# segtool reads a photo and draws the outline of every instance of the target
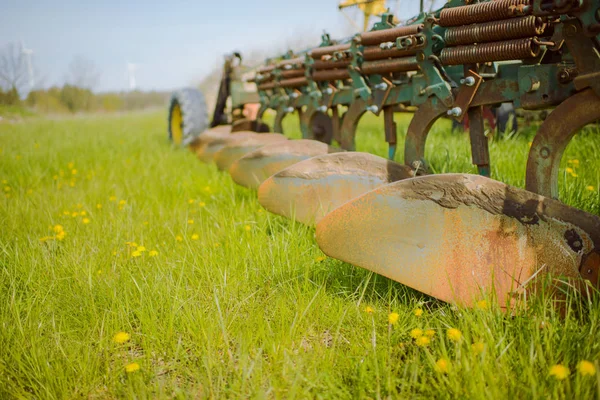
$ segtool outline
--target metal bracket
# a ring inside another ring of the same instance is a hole
[[[462,122],[483,80],[481,76],[472,70],[469,70],[465,76],[464,80],[461,84],[460,88],[451,109],[459,109],[462,111],[458,114],[455,114],[454,117],[458,122]]]

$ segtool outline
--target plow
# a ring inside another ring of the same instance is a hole
[[[577,132],[600,119],[600,0],[450,0],[439,10],[424,12],[400,25],[385,11],[372,29],[338,41],[324,33],[319,46],[301,52],[281,54],[251,68],[244,65],[238,52],[227,57],[212,119],[209,123],[202,94],[191,88],[174,93],[169,108],[169,137],[175,145],[187,146],[202,160],[230,173],[235,183],[256,190],[260,204],[270,212],[316,227],[316,243],[328,256],[368,269],[441,300],[469,307],[483,298],[490,298],[507,310],[549,282],[558,291],[566,286],[581,289],[600,286],[600,217],[562,203],[559,197],[559,167],[566,147]],[[516,188],[491,178],[491,163],[484,107],[498,107],[504,103],[523,110],[552,110],[536,132],[527,157],[525,188]],[[433,174],[425,149],[429,131],[441,116],[461,122],[468,118],[471,158],[479,175],[453,173]],[[383,117],[382,139],[388,144],[388,159],[354,150],[358,123],[365,112]],[[399,130],[394,121],[395,112],[413,112],[402,149],[397,148]],[[285,136],[282,122],[289,114],[298,114],[302,139],[292,140]],[[265,113],[274,113],[272,127],[265,123]],[[394,161],[399,151],[403,151],[403,164]]]

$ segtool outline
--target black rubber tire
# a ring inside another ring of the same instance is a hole
[[[496,118],[498,137],[502,137],[506,133],[510,134],[517,131],[518,127],[517,116],[514,107],[512,103],[502,103],[496,110]]]
[[[207,129],[209,125],[207,108],[204,96],[199,90],[192,88],[183,88],[173,93],[170,100],[168,118],[168,132],[169,140],[177,145],[186,146],[193,142],[199,135]],[[174,136],[172,129],[172,124],[173,112],[178,106],[181,113],[181,133],[180,131],[181,140],[179,140],[177,134]]]

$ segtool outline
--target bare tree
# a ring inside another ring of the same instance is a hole
[[[28,71],[26,58],[20,46],[15,43],[9,43],[0,50],[0,87],[6,90],[16,89],[21,94],[27,82],[27,77]]]
[[[77,56],[70,62],[66,80],[66,82],[70,84],[81,88],[92,89],[96,86],[100,78],[100,74],[96,68],[94,62],[82,56]]]

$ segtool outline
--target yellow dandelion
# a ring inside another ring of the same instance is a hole
[[[102,209],[102,204],[98,203],[96,206],[96,207],[98,210]]]
[[[124,206],[126,204],[126,200],[120,200],[118,204],[121,206]]]
[[[568,368],[563,365],[559,364],[555,364],[557,365],[552,366],[549,371],[549,375],[554,377],[557,380],[563,380],[567,378],[570,374],[570,372]]]
[[[194,224],[194,220],[192,219],[190,219],[186,222],[189,224]]]
[[[191,239],[193,240],[197,240],[199,239],[199,235],[197,234],[192,234]]]
[[[58,175],[54,175],[53,178],[53,180],[58,180],[59,176],[58,178]]]
[[[149,225],[149,222],[148,221],[144,221],[143,224],[143,225],[147,225],[145,226]]]
[[[76,175],[78,171],[76,170],[78,169],[72,169],[71,172],[72,175]]]
[[[72,180],[69,184],[70,187],[75,187],[76,183],[76,181]]]
[[[250,231],[251,230],[251,226],[249,225],[245,225],[244,228],[246,231]]]
[[[579,160],[577,159],[570,159],[572,160],[568,160],[569,165],[570,164],[574,164],[572,165],[577,166],[579,165]]]
[[[219,247],[222,245],[219,243],[215,243],[214,247],[215,245],[215,247]]]
[[[420,308],[416,308],[418,309],[415,309],[413,313],[414,313],[415,316],[419,317],[423,315],[423,310]]]
[[[181,235],[177,235],[175,238],[175,239],[177,242],[181,242],[183,241],[183,237]]]
[[[317,262],[321,262],[325,260],[327,258],[324,256],[319,256],[315,258],[316,263]]]
[[[389,314],[388,315],[388,320],[389,324],[394,325],[397,323],[399,318],[399,314],[394,312],[393,312]]]
[[[137,251],[142,252],[146,251],[146,248],[143,246],[138,246],[137,249]]]
[[[88,224],[90,223],[90,219],[86,217],[87,218],[83,218],[82,221],[83,224]]]
[[[60,241],[64,240],[65,236],[66,236],[66,232],[65,231],[61,231],[57,233],[55,237]]]
[[[461,331],[455,328],[450,328],[449,330],[448,328],[447,335],[448,339],[457,342],[461,339],[462,335]]]
[[[5,185],[9,182],[5,179],[3,179],[2,182],[3,185]]]
[[[139,364],[134,362],[134,363],[127,364],[125,367],[125,371],[128,373],[133,373],[139,370],[140,368]]]
[[[192,204],[196,201],[193,199],[189,199],[188,202],[188,204]]]
[[[71,213],[71,215],[74,219],[75,218],[79,216],[79,212],[75,211]]]
[[[410,331],[410,336],[415,339],[419,338],[419,337],[423,336],[423,330],[419,328],[415,328]]]
[[[444,373],[445,374],[449,372],[450,366],[450,365],[447,359],[442,358],[438,360],[437,360],[435,364],[435,370],[440,373]]]
[[[566,172],[572,174],[574,171],[572,168],[568,167],[566,168]]]
[[[158,255],[158,251],[154,250],[152,250],[148,253],[150,257],[154,257]]]
[[[42,242],[46,242],[46,241],[54,239],[54,236],[46,236],[39,239]]]
[[[205,207],[206,205],[206,203],[204,202],[200,202],[198,203],[199,207]]]
[[[109,201],[114,202],[116,201],[117,197],[113,195],[114,196],[111,196],[109,197]]]
[[[476,303],[476,308],[481,309],[479,310],[484,310],[488,308],[488,304],[486,300],[481,300],[477,302]]]
[[[474,343],[471,346],[472,351],[476,354],[478,355],[484,352],[485,346],[483,342],[479,341]]]
[[[211,187],[209,186],[205,186],[204,189],[204,191],[209,192],[211,191]]]
[[[585,187],[587,188],[586,189],[589,191],[594,191],[595,189],[595,187],[590,185]]]
[[[131,254],[131,256],[135,258],[136,257],[140,257],[142,254],[142,252],[135,250],[137,251],[133,251]]]
[[[27,195],[29,195],[33,194],[33,190],[32,189],[28,189],[26,192]]]
[[[52,229],[55,233],[58,233],[64,231],[64,229],[62,225],[57,225],[59,224],[55,225],[54,226]]]
[[[75,165],[74,162],[69,162],[67,165],[68,169],[73,169]]]
[[[578,363],[577,368],[578,371],[580,375],[585,376],[594,376],[596,373],[596,369],[593,363],[589,361],[585,360],[583,360]]]
[[[4,192],[8,193],[9,192],[12,190],[10,186],[5,186],[4,188]]]
[[[65,215],[70,216],[71,214],[71,212],[67,210],[65,210],[64,212],[63,210],[63,215]]]
[[[425,347],[430,344],[431,341],[429,337],[425,336],[421,336],[415,339],[415,341],[416,345],[420,347]]]
[[[371,314],[375,311],[374,310],[372,307],[368,306],[365,307],[365,312],[369,314]]]
[[[433,338],[431,337],[435,336],[435,331],[432,329],[428,329],[424,331],[424,335],[430,338]]]
[[[122,331],[118,332],[113,336],[113,341],[119,344],[125,343],[126,342],[130,340],[130,334],[126,332]]]
[[[82,216],[86,216],[87,214],[88,213],[84,210],[80,212],[81,217]]]
[[[98,270],[97,271],[98,276],[99,275],[102,274],[103,271],[100,269]]]

